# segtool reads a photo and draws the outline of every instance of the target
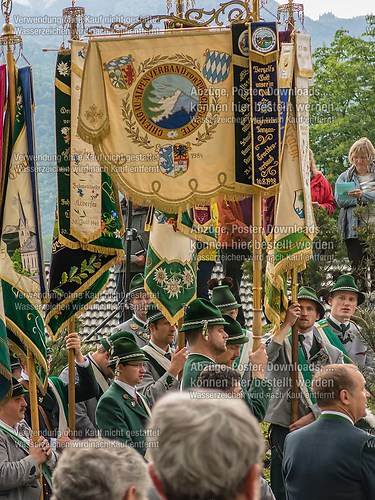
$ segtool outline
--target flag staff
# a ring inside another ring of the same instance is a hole
[[[75,353],[73,349],[68,349],[68,406],[69,410],[68,414],[69,418],[69,426],[71,437],[74,437],[76,428],[75,405]],[[63,9],[63,27],[69,26],[70,40],[80,40],[80,28],[84,26],[85,9],[82,7],[77,7],[75,4],[75,0],[72,0],[72,6]],[[68,334],[75,332],[75,321],[73,317],[68,323]]]
[[[260,346],[262,334],[262,206],[263,198],[261,194],[255,193],[252,198],[253,248],[253,320],[252,324],[253,342],[253,349],[254,351]],[[257,22],[260,20],[259,11],[259,0],[253,0],[252,4],[253,22]]]
[[[292,390],[291,413],[291,417],[292,423],[298,420],[298,395],[299,391],[298,382],[298,325],[296,321],[292,328],[292,361],[291,372]],[[303,15],[304,9],[303,4],[294,4],[292,0],[288,0],[288,4],[280,5],[278,7],[278,21],[283,17],[286,22],[288,31],[294,32],[295,27],[294,12],[297,12],[300,18],[301,22],[303,22]],[[292,272],[291,283],[292,303],[298,302],[298,275],[297,270],[295,267]]]

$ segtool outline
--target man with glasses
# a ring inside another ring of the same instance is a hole
[[[115,362],[115,379],[113,383],[100,399],[96,411],[96,424],[101,433],[102,437],[119,441],[134,448],[144,457],[146,451],[145,436],[144,429],[150,414],[147,398],[138,393],[137,385],[141,383],[146,372],[144,364],[146,357],[136,343],[126,338],[120,338],[113,343],[110,356],[110,360]]]

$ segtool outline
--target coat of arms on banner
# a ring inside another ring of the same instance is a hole
[[[295,190],[294,202],[293,207],[297,215],[301,218],[305,218],[304,201],[304,196],[303,191],[304,190],[300,189],[296,191]]]
[[[189,147],[188,145],[180,144],[174,145],[167,145],[160,147],[159,152],[159,166],[161,171],[165,174],[170,176],[175,177],[179,176],[183,174],[188,170],[189,162],[189,157],[188,153]]]
[[[103,66],[108,73],[111,84],[116,88],[121,89],[129,89],[135,80],[135,70],[133,64],[133,59],[131,55],[127,56],[123,56],[116,59],[113,59]]]
[[[275,49],[277,42],[276,36],[273,30],[267,27],[260,27],[255,29],[252,36],[252,42],[255,49],[261,53],[265,54]]]
[[[206,79],[212,84],[216,84],[224,81],[227,79],[230,67],[232,56],[229,54],[212,50],[207,50],[205,54],[206,58],[205,64],[203,70],[203,74]]]

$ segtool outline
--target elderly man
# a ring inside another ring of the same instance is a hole
[[[205,299],[195,299],[189,305],[186,310],[182,327],[180,331],[186,333],[186,338],[189,345],[189,353],[188,358],[184,366],[182,380],[182,389],[188,389],[196,387],[196,381],[200,373],[206,365],[217,363],[215,358],[226,351],[226,342],[228,335],[224,329],[224,325],[227,325],[220,312],[211,302]]]
[[[267,349],[269,368],[266,376],[272,383],[274,388],[265,418],[270,423],[271,461],[271,486],[278,500],[284,500],[285,494],[281,469],[284,440],[288,433],[313,422],[320,412],[310,391],[310,383],[313,373],[326,364],[343,362],[344,349],[337,337],[331,332],[320,328],[316,322],[324,317],[324,309],[313,289],[306,287],[301,287],[298,294],[298,303],[292,304],[288,309],[284,322],[279,330],[268,342]],[[291,371],[291,327],[297,322],[298,326],[299,348],[299,363],[300,369],[298,373],[300,392],[298,396],[298,418],[297,422],[292,422],[291,407],[292,394]]]
[[[187,356],[187,352],[186,347],[173,351],[171,345],[174,341],[176,333],[176,326],[170,324],[159,309],[151,302],[147,312],[147,322],[151,337],[148,345],[144,346],[142,349],[147,359],[145,363],[146,372],[142,381],[139,386],[139,389],[142,394],[146,395],[151,405],[169,390],[177,390],[179,386],[178,375],[183,369]]]
[[[40,494],[40,472],[39,465],[43,464],[43,478],[48,484],[46,488],[50,487],[51,483],[50,470],[55,466],[57,457],[51,450],[48,442],[44,437],[40,436],[35,446],[30,439],[31,430],[23,420],[25,416],[25,412],[27,405],[24,396],[27,391],[23,387],[17,380],[13,378],[11,398],[7,401],[0,401],[0,496],[9,500],[39,500]],[[23,429],[21,433],[20,425],[21,421]]]
[[[341,500],[345,499],[366,500],[375,498],[375,438],[362,430],[355,427],[354,423],[364,416],[368,394],[365,388],[365,379],[354,365],[328,365],[315,375],[312,384],[313,393],[322,413],[314,423],[287,436],[284,450],[283,471],[287,500]],[[306,480],[306,470],[310,479]]]
[[[114,342],[111,352],[111,359],[116,361],[115,380],[111,386],[100,399],[96,411],[96,422],[102,437],[117,440],[134,448],[144,456],[146,451],[144,428],[150,415],[147,399],[137,392],[137,385],[141,383],[145,372],[144,362],[146,358],[143,352],[134,341],[124,338],[120,338]]]
[[[171,393],[160,400],[155,406],[149,425],[148,439],[152,460],[150,467],[150,474],[159,493],[167,500],[194,500],[198,498],[210,499],[227,498],[233,500],[259,500],[261,459],[264,448],[264,441],[256,421],[242,401],[238,399],[221,398],[219,393],[212,393],[210,397],[204,397],[208,392],[202,392],[201,397],[191,398],[190,393]]]
[[[114,441],[103,439],[82,441],[65,450],[53,474],[54,487],[52,500],[64,500],[68,499],[81,500],[102,498],[104,500],[146,500],[146,495],[149,484],[149,478],[146,464],[137,452],[129,447]]]
[[[134,338],[140,348],[148,343],[150,336],[147,327],[147,320],[146,315],[150,299],[144,288],[144,278],[142,274],[138,273],[132,279],[130,283],[130,287],[127,299],[133,312],[132,318],[122,323],[113,329],[113,333],[116,333],[120,331],[130,331],[134,334]]]

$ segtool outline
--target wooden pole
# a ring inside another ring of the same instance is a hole
[[[29,379],[28,388],[29,386],[29,391],[30,413],[31,417],[32,439],[35,444],[37,442],[40,434],[39,423],[38,400],[37,390],[34,358],[32,353],[28,348],[27,355],[27,366]],[[39,465],[40,475],[40,482],[41,488],[40,499],[43,500],[44,497],[43,492],[43,480],[42,467],[43,466]]]
[[[16,106],[16,84],[15,80],[16,76],[16,71],[14,58],[13,53],[10,46],[10,40],[8,40],[7,59],[8,84],[9,97],[8,101],[9,105],[10,118],[11,126],[11,137],[13,138],[15,118]]]
[[[72,437],[74,437],[75,433],[76,424],[75,419],[75,354],[73,349],[68,349],[68,373],[69,377],[68,388],[68,396],[69,418],[69,427]],[[68,332],[69,334],[74,332],[74,319],[70,319],[68,325]]]
[[[298,397],[299,393],[298,380],[298,321],[292,326],[292,369],[291,373],[292,383],[292,423],[298,420]],[[295,303],[298,301],[298,276],[297,269],[293,269],[292,274],[292,283],[291,287],[292,289],[292,302]]]
[[[253,321],[252,325],[253,341],[253,351],[255,351],[259,346],[261,342],[262,330],[262,216],[262,196],[257,194],[253,196],[252,210],[253,222]]]
[[[261,342],[262,330],[262,245],[262,203],[263,199],[261,195],[254,194],[252,200],[253,245],[253,321],[252,325],[253,341],[253,350],[255,351],[259,346]],[[259,21],[259,0],[253,0],[252,4],[253,20],[255,22]]]

